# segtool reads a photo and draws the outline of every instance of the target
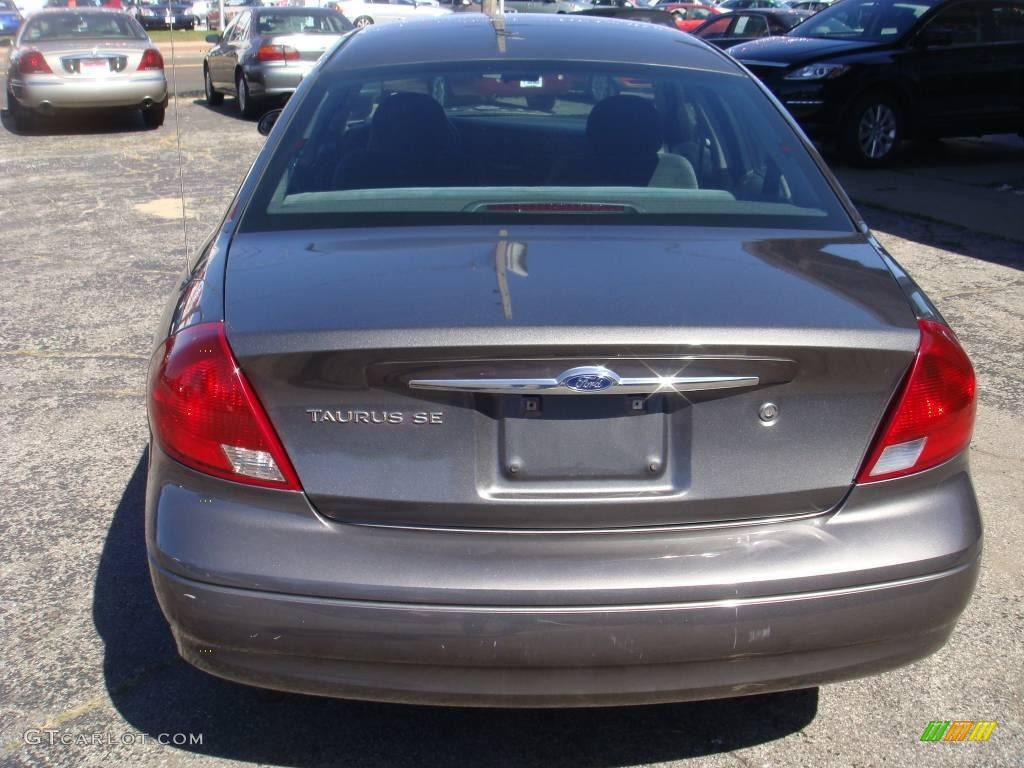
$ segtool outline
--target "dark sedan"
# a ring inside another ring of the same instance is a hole
[[[710,19],[693,30],[693,34],[721,48],[726,48],[763,37],[780,35],[784,34],[809,16],[809,12],[785,10],[756,9],[730,12]]]
[[[746,65],[777,95],[810,135],[833,143],[853,163],[869,167],[891,163],[902,140],[917,137],[933,138],[1024,131],[1024,2],[997,0],[843,0],[809,18],[781,38],[760,40],[729,50]]]
[[[176,29],[194,29],[196,21],[191,12],[191,3],[178,1],[170,3],[159,0],[142,0],[133,6],[135,17],[145,30]]]
[[[981,556],[981,523],[966,460],[976,403],[973,368],[948,324],[876,240],[795,123],[734,60],[696,38],[654,24],[524,13],[493,19],[482,13],[366,28],[333,47],[285,107],[226,215],[165,307],[146,384],[151,432],[145,531],[155,592],[185,660],[234,681],[313,694],[417,703],[505,706],[584,706],[664,702],[801,688],[889,670],[941,648],[971,596]],[[557,77],[627,79],[637,88],[596,101],[565,93],[541,111],[527,105],[529,90]],[[430,92],[437,77],[479,82],[478,92],[443,106]],[[494,80],[519,86],[495,93]]]

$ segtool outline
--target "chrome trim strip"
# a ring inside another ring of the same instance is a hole
[[[499,394],[587,395],[596,394],[649,394],[679,392],[694,392],[756,386],[759,382],[758,376],[656,376],[631,378],[619,377],[608,369],[586,368],[588,374],[607,378],[610,382],[605,388],[588,390],[575,389],[567,385],[566,381],[578,375],[585,369],[574,369],[557,378],[412,379],[407,382],[409,388],[414,389]]]

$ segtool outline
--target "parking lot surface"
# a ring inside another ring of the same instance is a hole
[[[137,115],[75,120],[27,137],[0,128],[0,193],[4,242],[0,288],[0,455],[5,476],[0,498],[0,766],[218,765],[369,766],[817,766],[1024,765],[1024,516],[1020,511],[1024,488],[1024,342],[1024,247],[1018,242],[905,215],[891,199],[863,211],[888,249],[917,278],[961,337],[979,372],[980,401],[971,462],[986,525],[984,564],[977,590],[950,643],[932,658],[888,674],[809,691],[655,707],[553,711],[458,710],[349,702],[261,692],[208,677],[179,661],[149,584],[143,538],[146,427],[144,381],[157,315],[183,269],[185,250],[180,191],[184,188],[188,248],[194,248],[220,217],[263,139],[230,105],[210,110],[200,98],[179,99],[181,176],[173,111],[160,130],[144,131]],[[999,724],[985,743],[921,743],[923,729],[935,720],[995,720]],[[1023,219],[1024,198],[1003,190],[1001,217]],[[969,165],[949,165],[952,185],[973,172]],[[971,150],[949,142],[953,159]],[[868,187],[886,184],[850,175]],[[1004,162],[1020,161],[1011,146]]]

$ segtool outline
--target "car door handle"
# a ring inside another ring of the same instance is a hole
[[[576,395],[583,394],[650,394],[676,392],[696,392],[758,386],[759,376],[735,375],[622,377],[601,366],[585,366],[567,371],[556,378],[492,378],[410,379],[406,385],[412,389],[498,394]]]

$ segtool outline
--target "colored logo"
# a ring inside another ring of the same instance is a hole
[[[991,735],[996,725],[996,721],[930,721],[920,738],[920,741],[935,742],[987,741]]]
[[[575,392],[599,392],[607,389],[618,383],[619,376],[607,369],[599,366],[587,366],[569,370],[561,375],[558,380],[561,385]]]

